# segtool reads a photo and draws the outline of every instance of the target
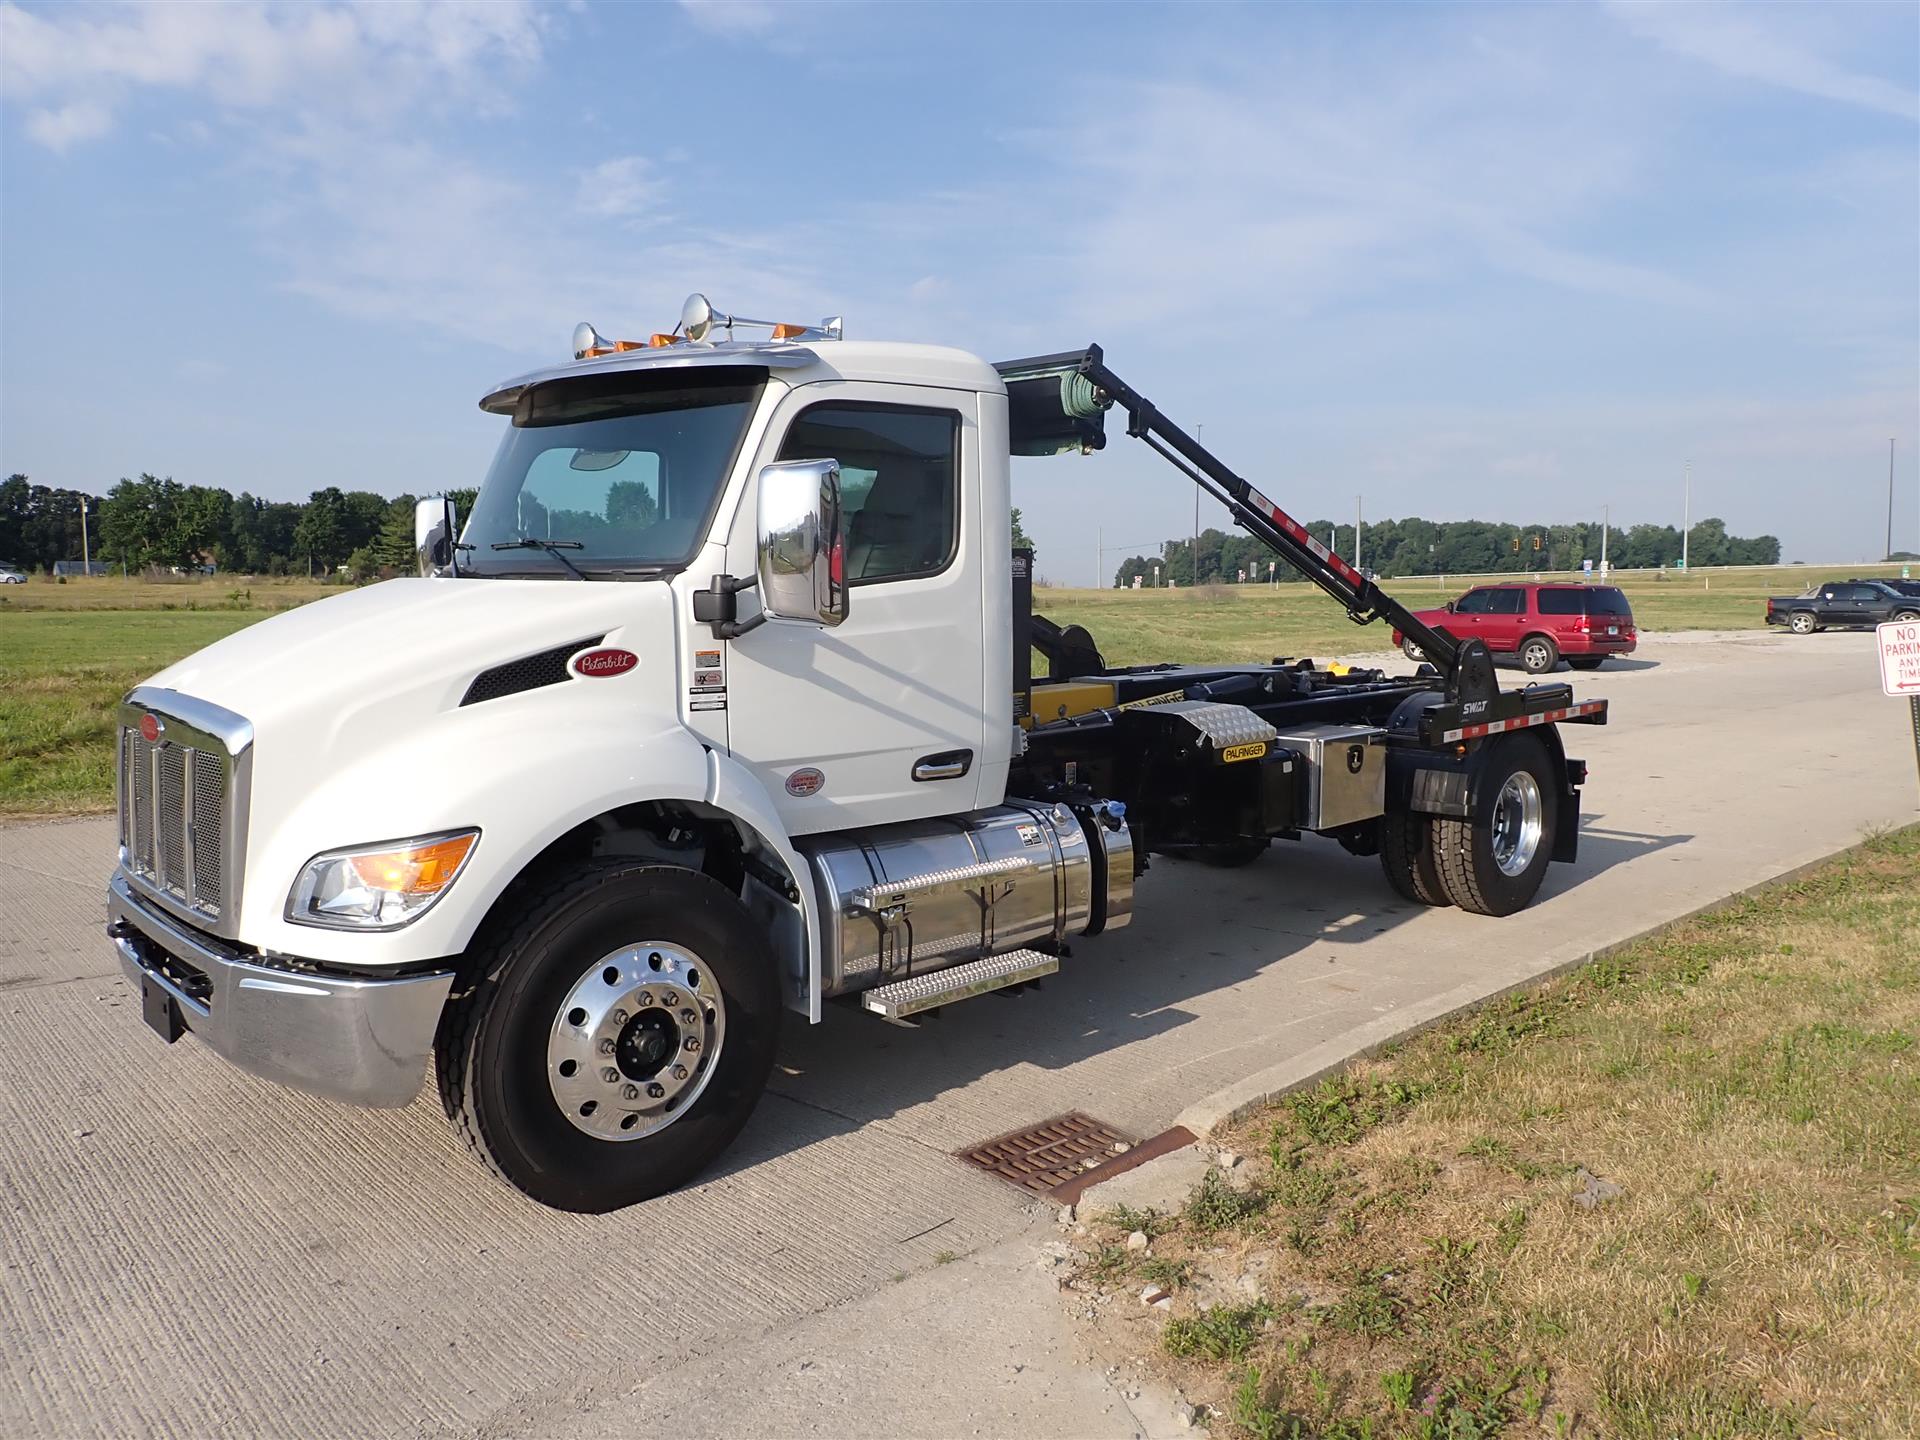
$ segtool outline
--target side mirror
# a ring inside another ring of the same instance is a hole
[[[414,529],[418,567],[421,576],[432,576],[439,573],[457,573],[455,542],[457,537],[456,514],[452,500],[444,496],[432,496],[419,499],[415,507]]]
[[[1449,599],[1444,605],[1444,610],[1450,613],[1455,612],[1457,601]]]
[[[849,596],[845,575],[846,536],[840,489],[840,467],[835,459],[774,462],[759,473],[757,519],[757,581],[762,612],[770,619],[806,622],[833,628],[848,618]]]

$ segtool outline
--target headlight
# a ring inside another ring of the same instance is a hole
[[[326,852],[307,862],[288,900],[286,918],[291,922],[338,929],[391,930],[409,923],[430,908],[456,879],[478,839],[478,830],[465,830],[379,845]]]

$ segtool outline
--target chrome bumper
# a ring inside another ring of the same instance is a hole
[[[403,1107],[418,1093],[441,1012],[453,980],[451,971],[386,979],[360,979],[269,967],[253,963],[138,899],[118,872],[108,886],[108,930],[128,979],[138,987],[157,987],[175,1002],[185,1027],[210,1048],[250,1073],[338,1100],[374,1107]]]

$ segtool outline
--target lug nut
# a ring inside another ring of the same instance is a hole
[[[644,1008],[654,1005],[654,997],[650,991],[641,991],[636,997],[636,1002],[639,1007]]]
[[[610,1037],[601,1039],[598,1043],[598,1053],[604,1056],[611,1056],[615,1050],[615,1041]]]
[[[604,1067],[601,1074],[603,1080],[607,1083],[614,1083],[618,1081],[620,1077],[619,1071],[614,1067]]]
[[[629,1083],[622,1086],[621,1092],[622,1098],[629,1101],[639,1098],[639,1090],[636,1085]]]
[[[671,1071],[672,1077],[678,1081],[684,1081],[687,1077],[689,1073],[684,1065],[675,1065]]]
[[[629,1018],[628,1013],[622,1009],[617,1009],[612,1012],[610,1018],[613,1024],[617,1026],[622,1026],[626,1024]]]
[[[664,1006],[671,1008],[679,1004],[679,996],[671,990],[661,992],[660,1003]]]
[[[694,1009],[688,1008],[681,1011],[679,1017],[682,1023],[689,1026],[698,1025],[700,1018]]]
[[[700,1042],[698,1038],[693,1036],[687,1036],[683,1043],[683,1048],[689,1052],[697,1052],[700,1048]]]
[[[647,1087],[647,1093],[650,1098],[658,1099],[664,1096],[664,1087],[657,1083],[650,1083]]]

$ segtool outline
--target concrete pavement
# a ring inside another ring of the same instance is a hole
[[[1377,1031],[1449,994],[1500,989],[1920,814],[1904,708],[1879,695],[1866,634],[1649,637],[1628,667],[1570,676],[1577,691],[1614,700],[1612,727],[1568,730],[1569,749],[1592,764],[1580,864],[1554,867],[1534,910],[1500,921],[1403,905],[1370,863],[1323,842],[1280,846],[1247,870],[1224,872],[1159,860],[1141,883],[1134,926],[1090,943],[1040,993],[962,1005],[914,1033],[835,1008],[821,1027],[788,1027],[770,1096],[719,1169],[694,1188],[612,1217],[560,1216],[525,1203],[465,1159],[431,1099],[399,1112],[356,1112],[252,1080],[185,1042],[168,1050],[145,1030],[99,933],[112,827],[102,820],[0,830],[0,1427],[13,1434],[818,1433],[1151,1433],[1169,1412],[1084,1366],[1042,1264],[1052,1211],[951,1159],[954,1149],[1073,1108],[1146,1137],[1204,1098],[1306,1052]]]

